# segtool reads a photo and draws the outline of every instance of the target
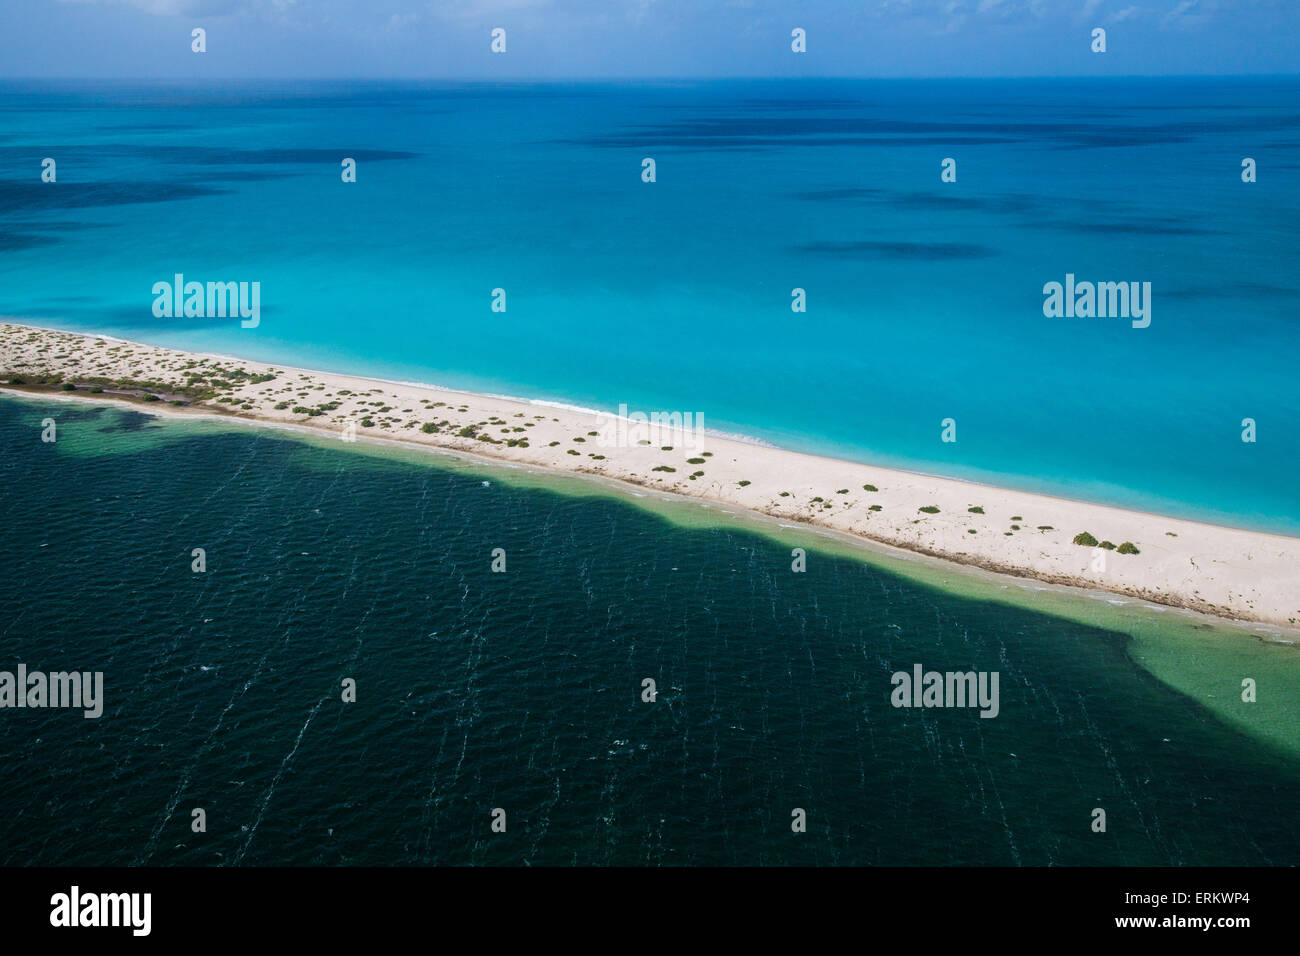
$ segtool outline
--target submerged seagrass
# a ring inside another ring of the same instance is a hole
[[[99,721],[53,710],[0,713],[0,793],[0,864],[762,863],[1185,864],[1300,863],[1300,824],[1277,809],[1300,782],[1296,758],[1223,723],[1198,701],[1175,692],[1136,663],[1126,636],[991,601],[958,597],[832,552],[813,550],[808,573],[791,574],[788,545],[729,526],[686,528],[612,498],[515,486],[494,473],[308,444],[272,433],[156,419],[110,407],[0,400],[1,591],[7,664],[103,671],[112,692]],[[998,717],[971,710],[892,707],[891,675],[920,663],[941,671],[999,671]],[[1248,666],[1264,689],[1294,683],[1294,648],[1259,658],[1257,641],[1244,636],[1189,655],[1230,674]],[[191,807],[207,807],[210,830],[200,839],[189,830]],[[62,423],[57,444],[35,439],[47,414]],[[1109,833],[1090,832],[1092,808],[1107,809]],[[508,810],[508,833],[490,833],[493,807]],[[494,547],[509,554],[508,573],[489,571]],[[793,808],[808,811],[807,833],[790,833]],[[342,703],[343,679],[357,681],[357,703]],[[643,678],[657,680],[658,700],[641,701]],[[206,572],[192,571],[193,548],[206,548]]]

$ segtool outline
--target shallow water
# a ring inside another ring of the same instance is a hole
[[[599,408],[702,413],[706,425],[804,450],[1228,524],[1300,534],[1300,400],[1293,385],[1297,350],[1300,80],[1267,78],[714,82],[658,84],[229,84],[206,87],[4,82],[0,102],[0,311],[68,327],[288,364],[564,401]],[[153,317],[152,284],[179,273],[191,280],[261,282],[262,323]],[[1152,282],[1152,321],[1044,318],[1042,286],[1070,273],[1082,280]],[[39,158],[57,158],[59,183],[39,183]],[[358,159],[357,183],[340,182],[342,157]],[[1257,159],[1258,183],[1240,182],[1242,157]],[[957,183],[939,182],[942,158],[958,160]],[[791,289],[806,289],[808,312],[791,313]],[[640,182],[644,157],[657,159],[657,182]],[[507,290],[507,312],[489,311],[494,288]],[[1241,442],[1243,418],[1256,420],[1258,442]],[[957,422],[957,443],[940,441],[943,419]]]

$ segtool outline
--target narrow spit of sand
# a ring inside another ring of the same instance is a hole
[[[273,365],[0,322],[0,388],[142,402],[142,410],[219,413],[262,423],[305,427],[342,439],[372,436],[556,470],[598,475],[648,488],[745,508],[787,521],[811,524],[964,564],[1064,585],[1090,587],[1228,618],[1293,627],[1300,623],[1300,538],[1230,528],[955,480],[836,460],[659,425],[615,420],[613,416],[557,405]],[[1073,543],[1084,532],[1115,550]],[[1139,553],[1119,553],[1126,541]]]

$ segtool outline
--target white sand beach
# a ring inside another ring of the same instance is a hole
[[[788,521],[807,523],[964,564],[1057,584],[1090,587],[1232,619],[1295,627],[1300,621],[1300,538],[1225,527],[967,482],[848,462],[658,425],[614,420],[612,416],[557,405],[259,363],[9,323],[0,324],[0,389],[140,403],[142,410],[229,415],[257,422],[311,428],[342,441],[373,436],[505,461],[589,474],[760,512]],[[1073,543],[1085,531],[1101,546]]]

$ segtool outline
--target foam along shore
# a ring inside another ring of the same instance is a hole
[[[593,475],[760,512],[787,521],[811,524],[964,564],[1052,583],[1096,588],[1231,619],[1300,626],[1300,538],[1231,528],[821,457],[691,431],[678,420],[644,422],[560,405],[300,369],[0,322],[0,388],[142,402],[144,407],[179,412],[220,413],[264,423],[309,427],[344,441],[367,435],[529,465]]]

